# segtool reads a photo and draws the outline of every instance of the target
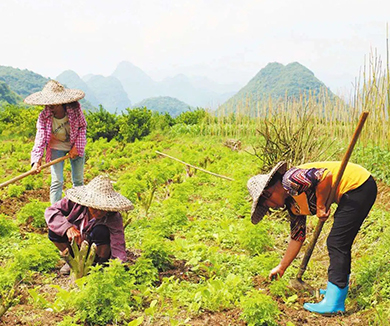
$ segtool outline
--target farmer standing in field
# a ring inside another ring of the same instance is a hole
[[[66,249],[70,250],[70,244],[73,238],[79,246],[83,240],[87,240],[90,244],[95,243],[97,246],[95,262],[100,263],[106,262],[110,258],[116,258],[126,262],[125,240],[122,217],[119,211],[125,211],[133,209],[133,205],[130,200],[118,193],[114,190],[110,180],[106,177],[98,176],[85,186],[74,187],[66,191],[66,197],[45,210],[45,217],[49,232],[49,238],[62,253]],[[66,263],[60,270],[60,274],[69,274],[70,270],[70,266]]]
[[[67,89],[57,81],[51,80],[45,86],[42,91],[29,95],[23,102],[32,105],[41,105],[45,107],[38,117],[35,141],[31,154],[31,162],[32,170],[39,174],[41,167],[42,158],[46,149],[46,162],[62,157],[69,153],[71,160],[72,178],[73,186],[79,186],[83,185],[84,171],[84,151],[86,143],[86,130],[87,124],[85,118],[78,100],[82,99],[85,95],[83,91],[74,89]],[[50,200],[52,204],[60,200],[62,196],[64,163],[63,161],[51,166],[51,175]]]
[[[282,277],[285,271],[298,254],[306,235],[306,215],[315,215],[324,222],[330,215],[330,210],[326,211],[326,201],[331,191],[332,185],[335,181],[341,162],[323,162],[309,163],[287,170],[287,162],[280,162],[267,174],[260,174],[250,178],[247,185],[249,192],[253,199],[251,214],[251,222],[256,225],[270,209],[286,208],[290,215],[291,237],[286,251],[280,263],[270,273],[270,279]],[[327,239],[327,246],[330,259],[330,265],[328,269],[328,282],[324,299],[318,303],[304,303],[304,309],[322,314],[331,314],[345,311],[345,302],[349,285],[349,277],[351,270],[351,250],[352,244],[364,220],[368,214],[375,201],[377,193],[377,188],[375,180],[367,170],[360,166],[352,163],[348,163],[336,192],[335,201],[338,205],[331,230]]]

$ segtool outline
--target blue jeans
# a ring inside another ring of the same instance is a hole
[[[63,179],[64,161],[58,163],[51,166],[51,178],[50,195],[50,199],[51,205],[58,201],[61,200],[62,196],[63,184],[64,180]],[[71,164],[72,178],[72,182],[74,187],[83,185],[84,165],[85,160],[84,156],[82,157],[77,157],[74,159],[70,159]],[[67,151],[51,149],[51,159],[53,160],[64,156],[68,153]]]

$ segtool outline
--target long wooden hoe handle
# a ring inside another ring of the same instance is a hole
[[[333,185],[329,196],[326,202],[326,209],[328,210],[330,207],[336,194],[337,189],[351,155],[360,134],[369,112],[362,112],[357,126],[351,141],[347,150],[344,156],[339,170],[335,181]],[[319,236],[323,227],[324,223],[323,221],[318,221],[317,225],[314,232],[312,240],[309,245],[302,261],[296,278],[300,281],[302,281],[302,277],[306,269]]]
[[[2,188],[17,181],[26,177],[34,173],[35,172],[31,170],[29,171],[24,173],[16,177],[5,182],[0,184],[0,188]],[[48,163],[41,166],[41,169],[43,169],[60,162],[65,160],[69,158],[70,157],[68,153],[67,155],[64,156],[54,160]]]

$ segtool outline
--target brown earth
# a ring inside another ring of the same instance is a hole
[[[49,193],[49,187],[39,189],[35,190],[28,190],[24,192],[21,196],[17,197],[9,197],[0,199],[0,212],[11,217],[15,217],[17,212],[25,205],[30,202],[31,199],[37,199],[43,202],[50,202]]]
[[[316,299],[303,292],[298,292],[298,298],[295,303],[288,305],[280,298],[275,300],[281,312],[279,324],[285,326],[289,322],[296,326],[306,325],[321,326],[332,326],[341,325],[346,326],[365,325],[369,324],[366,315],[350,308],[345,314],[331,317],[326,317],[308,312],[302,308],[303,302],[314,302]],[[37,286],[41,286],[40,293],[45,294],[47,299],[54,298],[56,290],[46,283],[43,277],[38,275],[34,281],[34,284],[28,284],[20,291],[20,303],[9,309],[0,322],[0,326],[34,325],[45,326],[52,326],[61,321],[66,314],[53,312],[42,309],[37,309],[30,303],[27,288],[33,288]],[[187,323],[187,325],[198,326],[204,325],[221,326],[243,326],[247,324],[240,317],[240,309],[232,309],[219,312],[214,312],[204,311],[200,315],[192,317]],[[189,272],[188,268],[183,261],[176,261],[172,264],[172,268],[160,274],[160,278],[172,276],[185,280],[193,277]],[[69,288],[70,284],[69,277],[60,275],[59,270],[61,263],[54,271],[55,276],[49,283],[59,285],[63,288]],[[263,278],[255,277],[254,282],[256,289],[267,291],[269,281]],[[168,325],[164,318],[161,320],[157,318],[153,323],[144,323],[144,325],[154,325],[163,326]],[[130,263],[138,258],[139,253],[127,251]],[[182,317],[183,320],[187,318]]]
[[[331,317],[327,317],[308,312],[302,308],[303,302],[314,302],[316,299],[305,293],[300,292],[296,302],[288,305],[281,299],[276,300],[281,313],[279,320],[279,325],[286,326],[289,322],[296,326],[306,325],[321,326],[333,326],[342,325],[344,326],[369,325],[367,313],[359,311],[353,307],[349,307],[347,301],[347,313]],[[32,325],[47,326],[51,326],[55,325],[62,320],[65,314],[61,313],[56,313],[42,309],[35,308],[29,301],[29,295],[26,288],[33,288],[37,286],[42,286],[40,292],[46,294],[48,299],[53,298],[56,290],[49,286],[42,277],[38,275],[34,282],[23,287],[18,294],[20,297],[20,302],[16,305],[10,308],[0,320],[0,326]],[[240,319],[240,311],[237,309],[232,309],[219,312],[210,312],[206,311],[188,321],[186,325],[199,326],[203,325],[218,326],[241,326],[247,324]],[[41,201],[49,201],[49,188],[30,191],[26,191],[23,195],[18,198],[8,198],[0,200],[0,212],[14,217],[18,211],[32,198],[38,199]],[[187,280],[196,281],[197,276],[192,273],[183,261],[174,261],[172,268],[160,274],[160,281],[165,277],[174,276],[183,280]],[[378,195],[376,205],[382,206],[385,210],[390,210],[390,187],[381,182],[378,182]],[[51,283],[66,288],[69,286],[69,278],[59,274],[60,265],[53,271],[55,275]],[[263,279],[255,278],[254,282],[257,289],[266,289],[268,281]],[[134,262],[140,254],[136,252],[128,251],[129,262]],[[167,321],[157,320],[151,324],[146,325],[165,325]]]

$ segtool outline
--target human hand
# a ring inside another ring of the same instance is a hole
[[[79,230],[73,226],[66,231],[67,238],[68,236],[69,242],[71,242],[73,238],[74,240],[79,246],[81,243],[81,235]]]
[[[317,207],[317,212],[316,214],[320,221],[324,222],[329,218],[330,214],[330,209],[327,210],[327,212],[325,207]]]
[[[272,269],[269,275],[269,278],[272,282],[272,280],[276,280],[284,275],[285,269],[282,268],[281,265],[279,265]]]
[[[32,174],[37,174],[41,172],[41,163],[39,162],[35,162],[32,166],[31,168]]]
[[[70,158],[73,159],[77,157],[78,156],[79,156],[76,146],[73,146],[69,152]]]

